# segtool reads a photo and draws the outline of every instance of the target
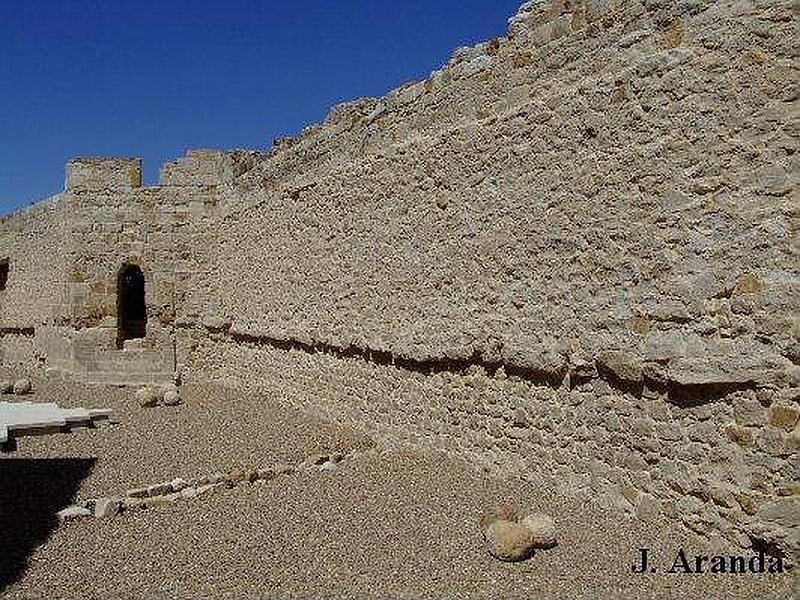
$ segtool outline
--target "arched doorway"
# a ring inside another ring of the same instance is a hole
[[[125,341],[145,337],[147,319],[145,297],[145,280],[144,275],[140,267],[132,264],[122,266],[117,279],[117,347],[122,348]]]

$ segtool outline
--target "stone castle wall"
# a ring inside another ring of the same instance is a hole
[[[0,260],[8,263],[8,276],[5,289],[0,291],[0,361],[4,364],[28,369],[40,366],[42,357],[35,342],[35,327],[41,323],[64,320],[69,310],[66,283],[62,275],[66,270],[66,257],[71,243],[68,224],[69,206],[63,195],[57,195],[35,205],[27,210],[0,219]]]
[[[9,260],[9,274],[5,290],[0,291],[0,329],[6,331],[27,330],[42,322],[63,319],[69,311],[65,285],[61,274],[65,271],[66,259],[71,243],[68,221],[69,215],[69,202],[62,194],[38,203],[24,211],[0,219],[0,260]]]
[[[590,357],[605,349],[664,358],[699,358],[722,380],[726,361],[766,360],[744,368],[777,383],[788,360],[798,355],[790,307],[799,282],[794,271],[791,135],[780,126],[789,116],[783,90],[773,89],[760,64],[747,57],[760,51],[742,36],[723,36],[725,18],[738,27],[739,19],[710,3],[698,16],[686,15],[682,45],[666,49],[656,14],[636,12],[637,3],[626,3],[627,10],[608,13],[600,24],[578,20],[585,28],[540,47],[524,34],[456,56],[469,55],[418,86],[410,105],[358,121],[343,133],[336,119],[241,177],[227,204],[245,206],[222,221],[223,246],[213,279],[219,282],[225,318],[243,333],[370,348],[416,358],[466,358],[474,355],[527,368],[543,367],[535,354],[582,354]],[[679,385],[705,383],[687,364],[675,363],[660,378]],[[694,39],[718,29],[727,46],[708,51]],[[743,155],[740,140],[724,141],[726,134],[741,135],[758,150],[756,156]],[[755,90],[734,104],[745,83]],[[717,79],[728,81],[728,103]],[[551,76],[545,68],[550,63],[560,66]],[[240,267],[243,255],[252,270]]]
[[[64,217],[47,219],[42,239],[64,245],[63,257],[36,250],[24,259],[22,231],[46,206],[9,218],[0,225],[0,248],[22,261],[50,260],[39,275],[2,297],[4,356],[37,361],[94,382],[141,382],[178,376],[183,381],[217,380],[284,396],[333,419],[367,426],[383,437],[433,444],[533,480],[548,480],[642,516],[662,510],[703,534],[722,533],[738,542],[798,553],[797,451],[800,378],[796,114],[798,99],[792,43],[799,33],[790,2],[661,2],[656,0],[527,2],[511,22],[508,37],[458,51],[441,71],[383,97],[334,107],[325,124],[308,128],[298,139],[280,140],[271,154],[196,152],[164,168],[159,187],[142,187],[138,161],[83,159],[70,165],[66,192],[55,202]],[[114,349],[116,275],[125,261],[141,264],[147,278],[148,336],[122,350]],[[43,294],[28,312],[21,298],[40,289]]]
[[[723,3],[604,3],[530,3],[512,24],[510,37],[460,51],[445,69],[388,97],[336,107],[325,124],[279,144],[278,151],[223,189],[217,243],[209,257],[204,282],[216,282],[217,303],[208,315],[207,336],[198,333],[187,378],[209,376],[291,397],[328,416],[451,448],[532,478],[552,478],[634,512],[667,511],[701,533],[721,531],[746,546],[751,538],[797,549],[798,329],[796,142],[787,126],[797,105],[796,89],[781,85],[791,80],[791,40],[797,33],[786,2],[757,6]]]

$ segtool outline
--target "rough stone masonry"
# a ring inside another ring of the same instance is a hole
[[[388,438],[436,446],[536,481],[548,481],[643,517],[662,511],[704,535],[721,534],[743,545],[799,557],[800,290],[797,185],[798,114],[797,5],[790,0],[561,0],[526,2],[510,22],[507,36],[457,51],[443,69],[387,95],[333,107],[326,122],[276,144],[270,153],[195,151],[163,168],[159,186],[143,186],[138,159],[78,158],[68,165],[65,192],[0,221],[0,325],[2,362],[22,372],[49,371],[92,383],[153,384],[209,379],[280,395],[337,420],[364,424]],[[140,300],[147,315],[133,314]]]

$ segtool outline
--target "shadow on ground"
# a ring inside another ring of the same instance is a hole
[[[26,569],[28,561],[36,547],[45,542],[58,525],[57,512],[71,504],[81,483],[90,473],[95,463],[94,458],[46,459],[30,459],[0,458],[0,592],[20,578]]]

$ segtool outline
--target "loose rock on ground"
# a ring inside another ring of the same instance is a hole
[[[504,505],[483,512],[479,520],[479,526],[483,533],[486,547],[490,554],[501,561],[514,562],[521,561],[532,557],[537,549],[548,549],[557,545],[557,530],[555,521],[551,516],[541,513],[535,513],[525,516],[521,520],[517,519],[518,511],[513,507]]]

